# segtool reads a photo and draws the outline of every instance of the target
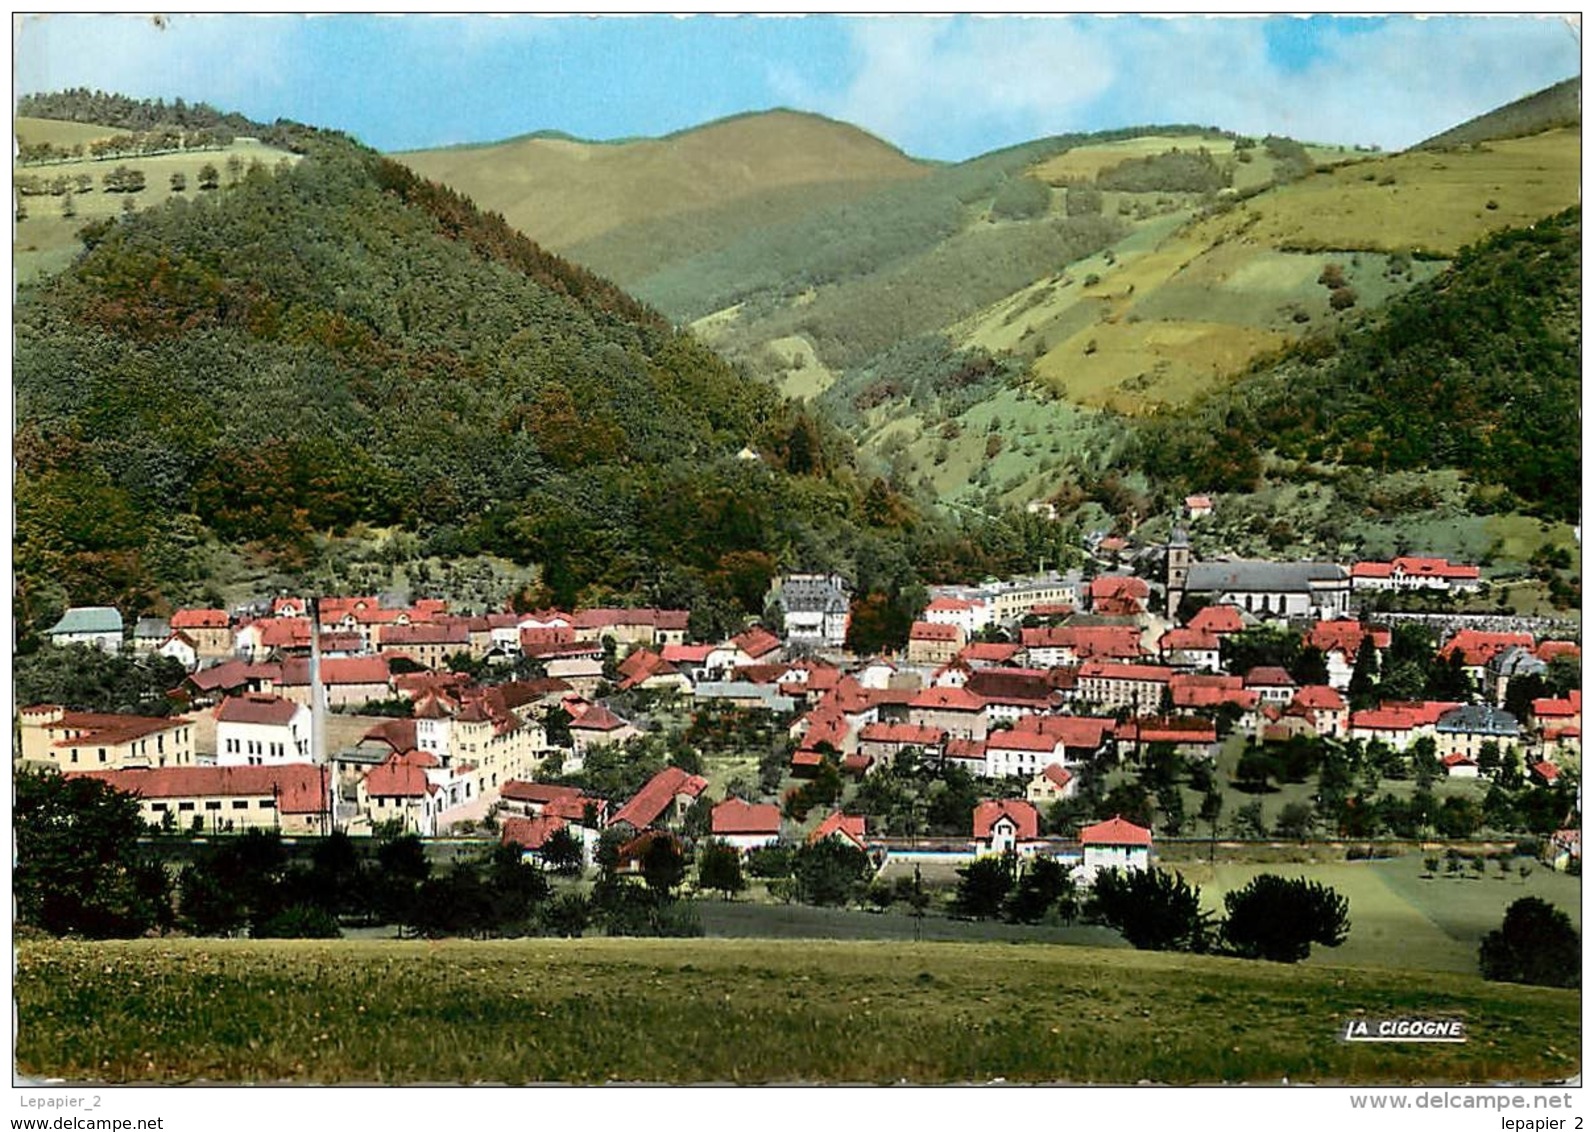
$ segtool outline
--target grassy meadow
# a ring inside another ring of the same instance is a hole
[[[16,953],[16,1069],[27,1076],[131,1083],[224,1082],[896,1082],[1278,1082],[1390,1084],[1560,1080],[1580,1072],[1578,993],[1484,983],[1474,977],[1312,965],[1300,967],[1201,957],[1047,945],[537,939],[499,942],[280,942],[151,940],[110,943],[23,942]],[[1471,1038],[1462,1045],[1351,1045],[1335,1038],[1346,1019],[1409,1014],[1462,1018]]]
[[[135,155],[22,165],[14,164],[14,177],[32,176],[47,182],[59,177],[86,175],[92,179],[92,190],[72,193],[73,216],[63,215],[63,197],[44,194],[19,198],[27,214],[14,228],[14,265],[20,283],[63,269],[82,248],[77,232],[88,223],[121,217],[125,200],[144,211],[175,197],[198,199],[210,195],[198,187],[199,172],[206,164],[217,167],[223,188],[233,180],[227,164],[235,159],[245,168],[255,160],[270,166],[282,161],[297,162],[299,156],[240,137],[227,147],[143,156]],[[47,142],[60,146],[83,144],[129,132],[79,123],[22,118],[15,121],[19,140],[30,143]],[[105,192],[101,178],[122,165],[145,174],[145,189],[136,193]],[[172,191],[171,176],[182,172],[188,185],[182,193]]]

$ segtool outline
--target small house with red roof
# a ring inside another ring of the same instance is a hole
[[[624,742],[641,734],[640,730],[602,705],[595,705],[569,724],[574,751],[579,758],[592,748]]]
[[[214,711],[216,741],[216,764],[221,766],[266,765],[311,761],[311,712],[306,706],[277,696],[264,694],[247,694],[226,698]]]
[[[1084,827],[1080,832],[1079,837],[1083,853],[1082,871],[1086,879],[1093,879],[1098,872],[1105,869],[1142,870],[1149,868],[1152,843],[1151,830],[1137,825],[1116,814],[1112,819]]]
[[[1039,813],[1029,802],[1015,799],[983,800],[973,810],[973,843],[975,855],[1001,855],[1011,852],[1026,854],[1034,852],[1039,834]]]
[[[1202,607],[1190,620],[1186,627],[1196,631],[1220,636],[1241,632],[1247,627],[1245,616],[1237,605],[1226,604],[1215,604]]]
[[[963,629],[955,624],[940,624],[927,621],[915,621],[910,629],[906,658],[910,664],[939,665],[951,661],[962,649],[967,641]]]
[[[679,767],[668,766],[655,775],[611,818],[610,825],[625,823],[640,831],[655,825],[679,827],[687,812],[709,784],[705,778],[687,773]]]
[[[447,827],[450,812],[470,802],[479,793],[476,768],[468,764],[443,767],[435,756],[425,752],[413,751],[393,754],[358,780],[356,787],[356,803],[360,812],[373,828],[396,822],[405,831],[424,836],[434,836]]]
[[[328,708],[363,706],[368,703],[390,699],[393,695],[392,679],[387,658],[379,656],[360,657],[325,657],[321,663],[321,679]],[[285,698],[308,705],[311,700],[310,667],[308,658],[290,658],[282,662],[281,680],[274,690]]]
[[[946,738],[945,733],[937,729],[904,723],[875,722],[864,725],[858,734],[858,752],[883,763],[891,763],[904,749],[915,748],[931,761],[938,758]]]
[[[734,797],[721,802],[711,810],[711,835],[744,853],[754,849],[772,846],[779,841],[781,829],[781,813],[777,805],[750,803]]]
[[[1184,499],[1183,514],[1186,519],[1194,520],[1210,516],[1213,512],[1213,502],[1211,497],[1207,495],[1190,495]]]
[[[994,667],[1014,667],[1016,659],[1023,650],[1021,645],[1005,642],[984,642],[976,641],[965,646],[955,659],[960,661],[972,670]]]
[[[1143,657],[1146,651],[1141,642],[1141,629],[1131,625],[1094,625],[1090,626],[1046,626],[1021,630],[1021,640],[1029,665],[1040,668],[1049,668],[1091,661],[1134,661]]]
[[[1103,575],[1090,580],[1087,590],[1091,611],[1097,614],[1120,616],[1136,616],[1145,612],[1150,593],[1149,585],[1145,580],[1133,575]]]
[[[523,860],[541,863],[543,850],[554,835],[563,829],[575,838],[582,851],[582,868],[588,867],[592,862],[599,837],[598,832],[551,813],[534,816],[511,816],[503,819],[500,828],[500,845],[513,845],[521,851]]]
[[[1538,761],[1528,767],[1530,781],[1543,786],[1553,786],[1560,780],[1561,772],[1555,764],[1548,761]]]
[[[1075,796],[1078,788],[1078,780],[1073,774],[1059,763],[1050,763],[1028,783],[1026,790],[1026,799],[1033,804],[1048,804]]]
[[[1441,763],[1447,778],[1469,778],[1476,779],[1479,774],[1479,764],[1473,759],[1463,754],[1457,753],[1451,753],[1442,758]]]
[[[942,756],[947,765],[958,765],[974,778],[987,777],[986,748],[984,740],[953,738],[948,739],[943,749]]]
[[[1136,750],[1155,743],[1170,745],[1181,756],[1194,758],[1211,757],[1218,738],[1215,724],[1205,719],[1190,717],[1171,717],[1150,716],[1128,719],[1114,729],[1113,736],[1120,754],[1127,756]]]
[[[1061,763],[1065,760],[1064,742],[1061,736],[1038,731],[1022,731],[1015,729],[996,729],[989,733],[986,740],[986,776],[994,778],[1018,777],[1031,778],[1051,763]]]
[[[833,838],[867,853],[866,836],[866,818],[861,815],[853,816],[845,814],[838,810],[828,815],[807,837],[806,844],[813,845],[829,838]]]
[[[1298,687],[1297,683],[1284,668],[1275,666],[1257,666],[1249,670],[1243,677],[1243,688],[1257,693],[1261,704],[1270,704],[1285,707],[1293,700]]]
[[[921,613],[921,620],[933,624],[958,627],[966,641],[994,621],[994,616],[991,606],[982,600],[945,595],[932,599]]]
[[[172,630],[185,632],[193,641],[202,660],[226,659],[234,654],[234,640],[230,617],[226,611],[221,609],[190,609],[176,610],[168,621]]]
[[[1349,729],[1349,706],[1341,694],[1332,687],[1325,685],[1308,685],[1298,689],[1292,698],[1287,713],[1300,716],[1309,721],[1317,735],[1325,737],[1341,737],[1346,735]]]
[[[1212,673],[1220,671],[1220,643],[1218,635],[1187,627],[1176,627],[1166,631],[1158,640],[1158,651],[1164,664],[1179,670]]]

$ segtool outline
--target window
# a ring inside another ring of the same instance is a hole
[[[249,802],[245,799],[239,799],[231,801],[231,808],[234,810],[246,810]]]
[[[195,808],[195,804],[190,801],[178,802],[178,810],[181,812],[192,812]]]
[[[218,800],[214,801],[205,801],[205,809],[208,811],[219,811],[222,807],[222,803]]]
[[[275,799],[261,798],[257,804],[258,809],[266,810],[275,809],[276,804]]]
[[[166,812],[169,808],[167,802],[152,802],[150,805],[151,810],[155,812]]]
[[[78,752],[77,748],[72,748],[70,754],[70,762],[74,764],[78,762]]]
[[[99,762],[104,763],[107,761],[107,754],[105,748],[98,748],[98,758]]]

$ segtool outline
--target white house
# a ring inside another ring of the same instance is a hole
[[[70,607],[47,632],[54,645],[88,644],[109,653],[117,653],[122,649],[124,625],[120,612],[111,606]]]
[[[1109,820],[1085,827],[1080,833],[1080,840],[1083,851],[1083,872],[1086,879],[1093,879],[1098,871],[1106,869],[1143,870],[1149,868],[1152,839],[1151,831],[1116,816]]]
[[[780,837],[780,809],[772,804],[752,804],[738,798],[729,798],[714,807],[711,813],[711,835],[744,853],[750,850],[774,845]]]
[[[973,812],[973,840],[976,855],[1002,855],[1009,852],[1024,853],[1033,852],[1039,829],[1039,813],[1029,802],[1015,799],[981,801]]]
[[[818,647],[839,648],[844,644],[850,615],[850,587],[838,574],[792,574],[780,581],[777,599],[783,611],[784,631],[788,641]]]
[[[306,706],[273,695],[247,694],[227,698],[215,709],[217,760],[219,766],[255,766],[310,762],[311,712]]]

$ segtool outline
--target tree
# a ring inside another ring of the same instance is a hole
[[[186,191],[187,185],[187,178],[185,173],[178,171],[172,173],[170,177],[170,188],[173,193],[181,193]]]
[[[745,890],[748,884],[742,872],[741,856],[738,850],[721,840],[714,839],[705,843],[699,851],[699,887],[706,889],[717,890],[726,898]]]
[[[1276,820],[1275,833],[1279,836],[1304,841],[1310,836],[1316,817],[1313,806],[1307,802],[1293,802],[1285,805]]]
[[[139,848],[138,838],[147,832],[136,797],[119,792],[94,779],[64,778],[53,773],[20,773],[15,776],[13,891],[17,920],[58,935],[73,934],[96,938],[131,937],[172,923],[170,885],[159,861]]]
[[[663,898],[668,897],[685,878],[687,870],[686,861],[676,837],[661,834],[652,838],[645,851],[642,861],[642,871],[645,883],[656,896]]]
[[[1226,917],[1221,930],[1225,944],[1240,956],[1295,963],[1308,957],[1312,942],[1333,948],[1343,943],[1349,932],[1348,900],[1327,886],[1301,878],[1288,878],[1266,873],[1253,878],[1243,889],[1225,894]]]
[[[1557,987],[1575,988],[1580,985],[1581,959],[1580,939],[1567,914],[1537,897],[1523,897],[1509,906],[1500,928],[1487,934],[1479,947],[1479,969],[1484,979]]]
[[[1024,923],[1040,922],[1054,908],[1063,913],[1065,919],[1071,919],[1074,911],[1075,896],[1073,880],[1065,866],[1052,857],[1036,856],[1031,858],[1017,885],[1009,895],[1004,911],[1010,921]]]
[[[209,191],[217,189],[220,183],[220,175],[215,165],[207,162],[200,169],[198,175],[198,186],[203,191]]]
[[[792,870],[796,885],[796,896],[802,902],[815,905],[845,905],[861,897],[866,888],[873,869],[867,855],[861,850],[836,838],[826,838],[814,844],[797,848],[792,859]]]
[[[545,865],[560,876],[575,876],[580,874],[585,863],[585,854],[582,842],[567,826],[561,826],[544,841],[540,855]]]
[[[1364,636],[1358,651],[1347,690],[1349,703],[1353,710],[1364,710],[1375,706],[1378,689],[1379,658],[1370,634]]]
[[[1097,872],[1086,908],[1088,915],[1119,931],[1130,944],[1138,949],[1203,952],[1208,949],[1212,916],[1200,909],[1200,889],[1190,886],[1178,873],[1152,868],[1125,872],[1115,869]]]
[[[1016,862],[1010,853],[999,856],[981,856],[957,871],[960,878],[955,899],[956,907],[960,914],[982,919],[996,916],[1001,910],[1013,883]]]

